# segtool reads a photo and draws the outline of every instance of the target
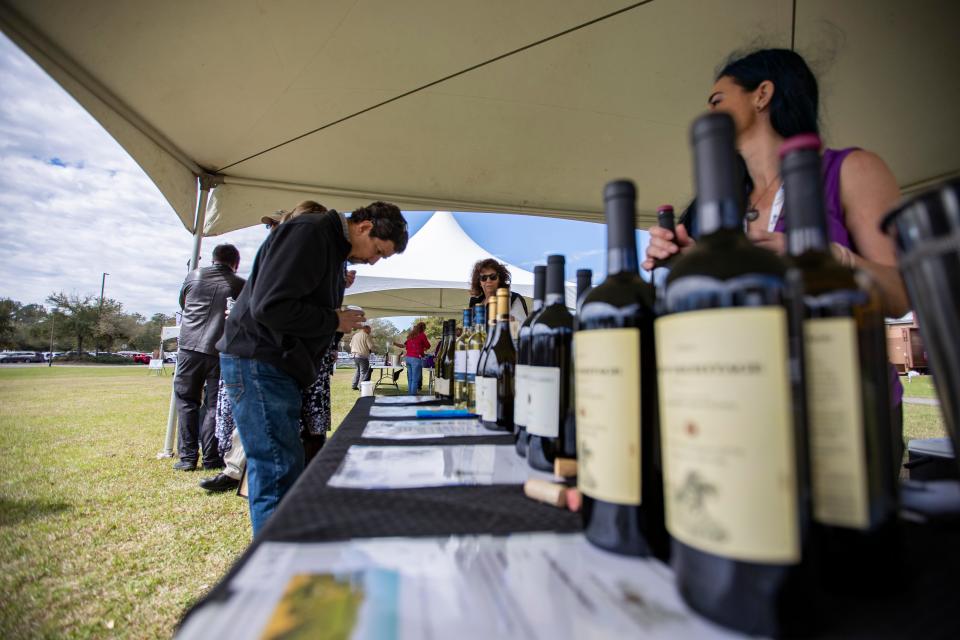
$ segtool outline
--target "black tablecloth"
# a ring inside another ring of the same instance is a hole
[[[210,600],[229,597],[228,583],[262,541],[314,542],[385,536],[437,536],[461,534],[504,534],[535,531],[576,532],[581,530],[579,515],[526,499],[520,486],[447,487],[392,490],[366,490],[333,488],[325,486],[341,463],[349,447],[355,444],[392,446],[470,444],[513,444],[512,435],[494,433],[482,437],[405,440],[362,439],[374,398],[361,398],[282,502],[276,512],[234,567],[195,608]],[[903,522],[905,576],[899,579],[900,588],[889,596],[865,598],[834,596],[825,597],[826,637],[861,638],[894,637],[960,639],[960,530]],[[882,560],[877,559],[876,580],[890,580],[890,574]]]

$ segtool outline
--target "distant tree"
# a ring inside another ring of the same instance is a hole
[[[79,353],[83,353],[83,344],[85,340],[93,339],[98,319],[98,299],[91,295],[81,296],[75,293],[70,295],[61,292],[52,294],[47,298],[47,302],[52,305],[65,316],[65,326],[63,331],[69,331],[71,335],[75,339],[76,349]]]
[[[0,298],[0,347],[5,348],[15,347],[14,336],[16,328],[16,315],[22,304],[9,298]]]
[[[131,340],[131,348],[143,352],[151,352],[158,347],[160,341],[162,328],[165,326],[170,326],[175,325],[175,317],[166,315],[162,313],[155,313],[151,318],[140,323],[137,335]]]
[[[95,331],[95,337],[99,345],[107,351],[113,351],[119,343],[128,346],[132,340],[139,332],[140,328],[137,320],[138,314],[128,314],[123,312],[122,304],[112,299],[104,301],[103,308],[98,312],[99,318]]]
[[[375,352],[378,354],[384,354],[388,352],[389,347],[398,333],[398,329],[389,320],[379,319],[373,319],[368,321],[371,327],[371,335],[376,346]]]

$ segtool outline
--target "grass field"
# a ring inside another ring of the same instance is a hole
[[[0,368],[0,588],[0,638],[90,637],[167,638],[184,610],[220,578],[249,543],[250,529],[245,502],[232,494],[208,494],[196,487],[199,480],[213,472],[173,472],[170,460],[154,458],[162,446],[170,395],[170,376],[155,377],[142,368],[72,367]],[[906,437],[943,436],[943,423],[936,407],[905,405]],[[352,406],[357,393],[349,389],[351,370],[343,369],[335,375],[332,394],[335,425]],[[908,396],[920,388],[917,378],[908,386]]]

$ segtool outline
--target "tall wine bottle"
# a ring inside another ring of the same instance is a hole
[[[442,374],[445,381],[445,393],[441,394],[441,399],[452,403],[454,400],[455,365],[456,331],[456,319],[451,319],[447,321],[448,333],[448,338],[442,362]]]
[[[831,254],[821,179],[820,140],[814,133],[791,137],[781,148],[781,173],[784,186],[788,252],[792,259],[791,274],[802,282],[806,385],[814,520],[820,525],[824,582],[831,587],[873,592],[895,586],[898,567],[897,513],[899,460],[895,460],[891,439],[889,382],[884,318],[878,293],[866,274],[841,266]],[[885,566],[890,578],[876,580],[877,566]]]
[[[578,460],[578,486],[583,496],[581,511],[586,539],[597,546],[618,553],[639,556],[655,556],[666,561],[670,543],[664,526],[663,485],[657,417],[657,395],[654,335],[654,288],[640,277],[635,234],[635,186],[629,181],[613,181],[606,186],[604,194],[607,235],[607,278],[583,298],[574,336],[575,402]]]
[[[592,271],[589,269],[578,269],[576,272],[576,310],[579,311],[583,298],[592,288]]]
[[[514,379],[516,360],[516,353],[510,330],[510,291],[506,288],[499,288],[497,292],[497,322],[491,334],[490,345],[484,362],[483,381],[485,388],[482,395],[484,402],[482,407],[478,406],[478,411],[481,415],[485,428],[500,431],[509,431],[513,430]]]
[[[487,312],[487,323],[486,338],[482,347],[478,361],[475,386],[475,412],[482,417],[483,413],[483,408],[486,404],[487,400],[484,396],[489,386],[484,379],[485,375],[484,373],[489,350],[496,325],[496,309],[497,311],[496,295],[486,304]]]
[[[651,279],[656,291],[661,292],[665,286],[666,280],[670,270],[670,266],[675,260],[678,254],[668,258],[655,260],[653,269],[651,273]],[[675,234],[675,213],[672,205],[663,205],[658,207],[657,214],[658,226]]]
[[[461,335],[456,339],[455,348],[454,389],[453,399],[457,407],[465,408],[468,400],[467,373],[467,353],[471,330],[473,313],[471,308],[465,308],[463,312],[463,327]]]
[[[531,327],[531,360],[527,375],[527,431],[529,435],[527,458],[530,467],[540,470],[552,471],[556,457],[576,458],[575,440],[567,437],[565,425],[571,399],[569,391],[573,319],[565,304],[564,270],[565,260],[562,255],[548,255],[545,306]]]
[[[449,340],[449,329],[448,322],[444,321],[442,325],[442,335],[441,340],[436,352],[434,367],[434,396],[439,399],[446,395],[449,383],[444,377],[443,364],[446,350]]]
[[[481,303],[474,306],[473,330],[467,344],[467,408],[472,411],[475,407],[475,386],[480,354],[487,338],[486,327],[486,306]]]
[[[751,634],[780,636],[803,633],[815,619],[816,541],[813,535],[803,391],[801,312],[796,308],[786,276],[786,263],[772,252],[754,246],[743,233],[742,177],[735,156],[733,119],[719,111],[698,118],[691,127],[701,234],[696,246],[676,261],[666,282],[664,313],[655,323],[655,334],[667,528],[672,537],[672,556],[679,593],[692,608],[717,623]]]
[[[545,295],[546,281],[546,266],[537,264],[534,268],[534,296],[531,312],[522,324],[518,332],[517,343],[517,364],[515,372],[514,419],[515,444],[518,455],[525,457],[527,452],[528,436],[526,429],[529,400],[526,381],[531,359],[531,333],[532,327],[543,308]]]

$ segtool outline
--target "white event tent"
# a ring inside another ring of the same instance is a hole
[[[455,316],[463,309],[469,299],[469,280],[474,264],[479,260],[496,257],[476,243],[461,227],[449,211],[437,211],[411,238],[405,252],[371,265],[356,265],[357,279],[345,296],[345,303],[363,307],[367,316],[371,318],[402,315],[430,315]],[[528,309],[533,293],[533,273],[498,259],[511,273],[511,288],[528,299]],[[568,307],[575,307],[575,286],[568,283],[566,287],[566,302]]]

